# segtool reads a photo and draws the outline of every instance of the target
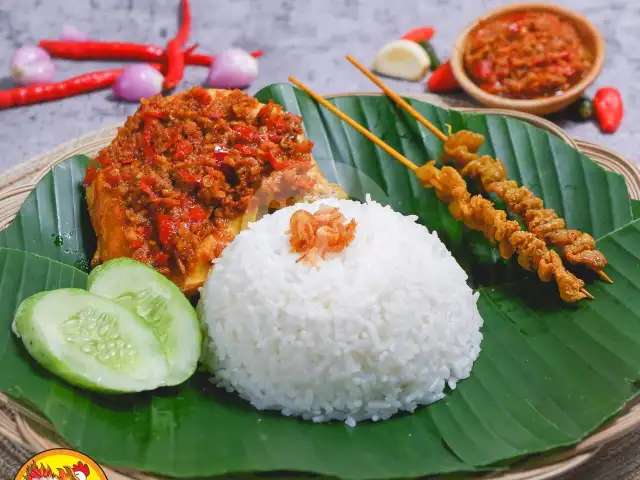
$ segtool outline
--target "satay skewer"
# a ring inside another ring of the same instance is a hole
[[[374,75],[374,74],[361,64],[353,57],[347,54],[346,59],[351,63],[374,83],[389,97],[409,113],[420,123],[443,142],[447,141],[447,136],[433,124],[425,118],[407,102],[401,97],[394,92]]]
[[[442,132],[401,97],[394,92],[368,69],[350,55],[346,55],[346,59],[351,63],[382,90],[383,92],[438,138],[446,144],[449,137]],[[538,237],[555,246],[561,247],[566,257],[572,243],[566,244],[567,240],[562,236],[557,234],[554,236],[536,234]],[[609,283],[614,283],[611,279],[602,269],[601,264],[589,267],[602,278]],[[564,229],[564,221],[555,214],[555,218],[562,221],[565,237],[578,233],[582,236],[587,236],[591,239],[590,235],[574,230],[568,231]],[[516,187],[527,192],[542,205],[542,200],[538,199],[529,191],[524,187]],[[590,251],[596,253],[606,262],[603,255],[591,247]],[[499,180],[506,184],[506,174]],[[527,221],[527,226],[530,231],[530,225],[532,221]],[[570,263],[586,263],[579,261],[573,261]],[[524,214],[525,220],[527,217],[525,209]],[[475,155],[475,152],[468,152],[471,154]],[[515,188],[510,188],[512,193]],[[464,174],[464,168],[460,172]],[[529,218],[534,217],[534,215],[530,215]],[[494,159],[493,162],[499,162]]]
[[[555,278],[562,299],[568,302],[572,302],[585,298],[595,298],[583,288],[584,282],[576,277],[566,269],[557,253],[547,249],[546,244],[531,233],[522,231],[518,222],[507,220],[505,212],[494,208],[492,202],[478,195],[472,198],[463,179],[453,167],[444,167],[440,170],[431,162],[419,167],[329,102],[293,77],[289,77],[289,81],[295,85],[352,127],[414,172],[423,186],[436,189],[436,193],[441,200],[449,205],[449,210],[456,219],[461,220],[470,228],[480,231],[490,240],[499,244],[501,256],[508,259],[514,252],[518,252],[518,261],[523,268],[537,271],[540,279],[547,282]]]

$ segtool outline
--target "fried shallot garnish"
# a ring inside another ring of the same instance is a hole
[[[326,259],[327,253],[338,253],[345,249],[354,239],[357,224],[354,218],[348,223],[338,208],[323,206],[313,214],[303,209],[298,210],[291,216],[289,229],[286,233],[290,235],[291,252],[302,253],[297,262],[304,260],[317,267],[318,259]]]

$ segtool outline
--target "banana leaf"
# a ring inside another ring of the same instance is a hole
[[[85,215],[86,210],[80,184],[88,159],[81,156],[71,158],[44,177],[24,205],[13,226],[0,234],[0,311],[0,390],[44,413],[71,446],[108,465],[185,478],[268,472],[304,472],[346,478],[399,478],[503,468],[526,456],[574,444],[615,415],[637,394],[640,371],[640,312],[636,300],[640,292],[640,220],[632,222],[631,205],[623,178],[604,170],[557,138],[527,124],[498,116],[464,115],[414,101],[412,105],[441,127],[468,128],[486,135],[485,151],[504,160],[511,176],[523,182],[566,218],[570,227],[585,230],[599,237],[598,246],[608,257],[613,285],[595,281],[587,287],[597,300],[571,305],[561,303],[553,286],[522,276],[515,282],[504,282],[509,277],[485,273],[505,267],[488,247],[453,220],[431,192],[420,187],[407,170],[297,90],[277,84],[258,93],[260,101],[271,99],[302,115],[308,135],[316,143],[314,154],[326,176],[342,184],[353,197],[361,198],[369,191],[404,214],[418,214],[422,223],[438,232],[458,259],[474,271],[480,311],[484,319],[482,351],[470,377],[438,403],[381,423],[362,422],[353,430],[340,423],[316,424],[255,410],[235,396],[212,387],[207,372],[199,372],[182,386],[138,395],[116,396],[97,395],[74,388],[46,372],[33,362],[9,328],[19,301],[38,291],[87,283],[83,271],[93,252],[94,237]],[[353,97],[332,100],[343,110],[419,164],[438,156],[441,148],[438,141],[383,97]]]
[[[631,202],[633,219],[637,219],[640,218],[640,200],[632,200]]]

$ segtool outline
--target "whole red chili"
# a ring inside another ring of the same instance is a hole
[[[16,106],[28,105],[38,103],[60,99],[95,90],[106,88],[112,85],[124,69],[120,68],[110,70],[100,71],[84,74],[56,83],[29,86],[0,91],[0,109],[4,109]],[[153,67],[162,71],[162,65],[153,64]]]
[[[624,110],[622,98],[620,93],[616,88],[610,87],[603,87],[597,91],[593,101],[596,115],[600,125],[601,130],[606,133],[614,133],[618,128],[623,117]]]
[[[79,42],[55,40],[43,40],[39,42],[39,46],[48,52],[52,57],[76,60],[136,60],[148,62],[166,62],[165,50],[161,47],[150,45],[133,43],[92,41]],[[193,53],[195,45],[183,51],[185,64],[190,65],[210,66],[215,59],[214,56]],[[251,53],[255,58],[261,57],[264,51],[259,50]]]
[[[164,56],[164,50],[160,47],[156,46],[125,42],[110,42],[84,41],[80,42],[56,40],[41,40],[38,45],[45,50],[53,57],[77,60],[96,59],[127,59],[145,61],[149,61],[162,60]]]
[[[164,88],[169,90],[175,88],[182,78],[184,73],[185,60],[182,51],[188,39],[191,26],[191,20],[189,0],[182,0],[182,23],[176,36],[168,42],[166,51],[167,59],[167,72],[163,83]]]
[[[458,90],[460,87],[454,75],[449,61],[447,61],[439,66],[429,77],[427,84],[429,91],[436,93],[449,93]]]
[[[420,27],[412,30],[408,32],[400,38],[403,39],[410,40],[417,43],[429,41],[433,37],[435,30],[431,27]]]

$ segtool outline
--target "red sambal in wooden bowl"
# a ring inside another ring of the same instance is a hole
[[[452,58],[452,68],[457,80],[466,91],[482,104],[492,107],[513,109],[538,114],[544,114],[559,110],[576,100],[601,71],[604,55],[604,43],[601,36],[590,22],[578,14],[560,7],[544,4],[520,4],[497,9],[467,27],[457,41]]]

